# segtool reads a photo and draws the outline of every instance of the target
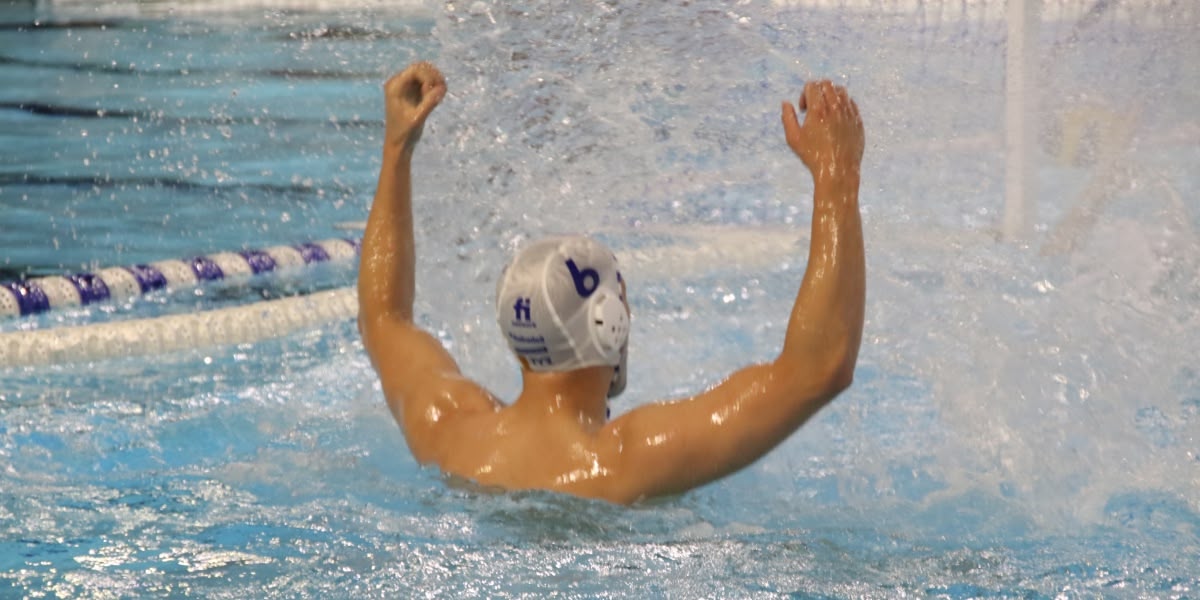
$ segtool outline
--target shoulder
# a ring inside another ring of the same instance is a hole
[[[489,391],[473,381],[456,373],[425,377],[404,394],[387,396],[388,405],[401,428],[411,450],[418,461],[441,463],[448,448],[454,448],[466,432],[486,430],[496,418],[503,406]]]

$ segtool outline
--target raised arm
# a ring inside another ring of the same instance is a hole
[[[445,94],[446,87],[440,73],[429,63],[417,63],[389,79],[384,86],[385,102],[385,133],[382,163],[376,191],[363,240],[358,285],[360,308],[360,327],[366,336],[380,320],[397,320],[411,322],[413,314],[415,251],[411,196],[411,161],[426,119]]]
[[[809,169],[814,179],[814,206],[808,265],[790,318],[783,349],[773,366],[786,371],[799,371],[816,362],[843,389],[851,383],[861,341],[865,306],[865,254],[858,200],[861,162],[865,143],[862,121],[856,105],[843,87],[824,81],[806,85],[799,107],[808,111],[804,124],[800,124],[791,103],[784,103],[782,118],[788,144]]]
[[[471,383],[461,379],[456,363],[437,340],[413,324],[413,307],[415,288],[415,256],[411,162],[426,119],[443,97],[447,89],[441,73],[430,63],[416,63],[388,80],[384,86],[386,118],[382,163],[376,192],[363,238],[358,281],[359,327],[365,347],[380,378],[389,407],[402,428],[407,441],[418,461],[434,460],[439,441],[436,430],[441,419],[459,411],[486,405],[489,397]]]
[[[864,146],[863,126],[856,105],[843,88],[824,81],[807,84],[799,101],[800,110],[808,112],[802,125],[790,103],[783,103],[782,119],[788,145],[808,168],[814,178],[814,203],[808,265],[791,314],[781,354],[772,362],[744,368],[708,391],[686,400],[641,407],[610,423],[598,444],[613,455],[622,489],[615,497],[628,500],[683,491],[727,475],[749,464],[780,443],[851,383],[862,334],[865,298],[865,260],[858,199],[861,160]]]

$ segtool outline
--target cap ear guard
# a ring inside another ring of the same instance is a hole
[[[625,345],[629,332],[629,316],[624,304],[619,297],[605,290],[598,290],[590,300],[589,314],[591,321],[589,329],[592,343],[613,366],[617,365],[620,359],[621,348]]]

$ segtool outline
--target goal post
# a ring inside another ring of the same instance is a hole
[[[1035,106],[1037,85],[1036,57],[1041,0],[1008,0],[1006,14],[1007,27],[1005,89],[1005,166],[1004,189],[1005,198],[1002,233],[1005,240],[1017,240],[1027,235],[1036,211],[1034,147],[1037,123]]]

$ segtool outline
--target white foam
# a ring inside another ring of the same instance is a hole
[[[864,13],[890,15],[908,15],[937,22],[1001,22],[1007,18],[1007,2],[1003,0],[952,0],[939,2],[935,0],[770,0],[773,6],[783,9],[813,9],[835,11],[846,13]],[[1174,4],[1157,0],[1122,0],[1112,9],[1104,9],[1108,18],[1120,21],[1138,20],[1139,24],[1161,26],[1169,23]],[[1043,2],[1039,1],[1040,19],[1045,22],[1062,21],[1070,22],[1082,20],[1095,10],[1095,2]]]
[[[784,229],[770,229],[759,227],[714,226],[665,226],[642,229],[639,233],[669,235],[674,239],[660,244],[616,251],[623,268],[641,278],[669,277],[710,272],[718,265],[745,268],[763,268],[790,259],[803,260],[808,250],[799,244],[808,239],[808,233],[804,228]]]

